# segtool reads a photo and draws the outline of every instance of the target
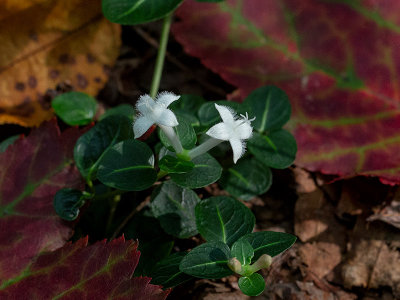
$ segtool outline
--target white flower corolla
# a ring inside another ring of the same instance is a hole
[[[244,141],[251,138],[253,130],[251,123],[255,118],[249,120],[246,112],[246,116],[240,114],[241,118],[237,118],[235,113],[232,109],[228,107],[215,104],[215,106],[219,113],[223,121],[223,122],[217,124],[210,128],[206,133],[208,135],[212,138],[230,142],[233,152],[233,156],[234,164],[245,152],[245,147],[246,145]]]
[[[206,152],[220,143],[224,141],[229,141],[233,151],[233,156],[234,164],[245,152],[245,140],[251,138],[253,130],[251,123],[256,118],[249,119],[246,112],[246,116],[242,115],[238,118],[235,112],[230,108],[222,105],[214,104],[219,113],[223,121],[223,122],[217,124],[212,127],[205,133],[211,137],[211,138],[195,148],[189,151],[189,156],[192,158],[196,157]]]
[[[138,110],[139,114],[134,123],[133,129],[134,129],[135,138],[139,138],[141,136],[154,124],[167,126],[172,127],[179,125],[175,115],[171,110],[167,108],[171,103],[179,99],[181,97],[169,92],[161,92],[157,97],[155,101],[147,94],[140,96],[140,97],[136,104],[136,109]]]
[[[181,97],[169,92],[163,92],[158,94],[157,98],[154,100],[147,94],[140,96],[139,100],[137,101],[136,108],[139,113],[133,125],[135,139],[141,137],[152,125],[157,124],[164,132],[170,141],[177,153],[181,152],[183,150],[180,142],[173,128],[179,124],[175,115],[171,110],[167,108],[171,103],[179,99]]]

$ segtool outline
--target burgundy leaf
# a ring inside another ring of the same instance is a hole
[[[362,0],[358,1],[284,0],[229,0],[218,3],[204,3],[188,0],[178,9],[177,16],[182,20],[173,26],[173,33],[189,54],[201,58],[203,64],[219,74],[228,82],[238,87],[232,98],[242,99],[254,89],[263,85],[274,84],[286,91],[290,97],[294,113],[288,127],[295,135],[299,149],[296,163],[311,170],[345,177],[360,174],[379,177],[386,183],[400,183],[400,86],[400,21],[399,14],[400,2],[396,0],[378,1]]]
[[[9,147],[5,152],[0,154],[0,287],[10,280],[19,277],[29,266],[33,257],[44,251],[54,250],[64,245],[72,234],[71,226],[67,223],[62,221],[56,214],[53,207],[53,197],[58,190],[64,187],[80,188],[82,183],[80,174],[72,164],[73,148],[77,139],[83,132],[77,128],[72,128],[60,133],[55,119],[34,130],[26,139],[22,137]]]
[[[123,236],[106,244],[106,240],[87,247],[87,238],[80,239],[74,244],[70,243],[59,249],[52,252],[42,253],[37,256],[32,264],[20,277],[0,288],[0,299],[7,299],[110,299],[161,300],[167,297],[169,290],[164,291],[158,286],[149,284],[151,278],[143,277],[131,277],[139,261],[140,253],[137,249],[138,242],[126,241]]]

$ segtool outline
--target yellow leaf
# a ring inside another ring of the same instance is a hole
[[[72,85],[75,89],[95,96],[106,82],[110,68],[118,56],[120,44],[120,25],[109,23],[101,14],[101,0],[38,0],[32,1],[10,0],[0,3],[0,123],[13,123],[25,126],[38,126],[42,121],[50,119],[53,113],[44,95],[48,89],[54,89],[58,84],[66,82]]]

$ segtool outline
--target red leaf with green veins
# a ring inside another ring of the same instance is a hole
[[[31,266],[20,276],[7,284],[0,289],[0,299],[110,299],[161,300],[167,297],[169,290],[164,291],[158,286],[149,284],[151,278],[143,277],[132,277],[139,260],[140,253],[137,249],[138,243],[131,241],[126,241],[122,237],[107,243],[103,241],[87,247],[87,238],[82,239],[73,244],[68,244],[53,252],[42,253],[37,256]]]
[[[29,266],[33,257],[44,251],[53,250],[62,246],[72,236],[72,229],[67,223],[62,221],[56,214],[53,207],[53,198],[58,189],[65,187],[80,188],[82,183],[80,174],[72,164],[73,148],[77,139],[82,132],[76,128],[72,128],[60,133],[55,119],[32,131],[28,137],[19,139],[12,145],[7,148],[6,152],[0,154],[0,287],[8,281],[19,277]]]
[[[228,82],[239,88],[231,97],[242,99],[255,88],[270,84],[276,85],[288,93],[293,107],[293,117],[288,127],[295,134],[299,149],[296,163],[311,170],[343,176],[352,176],[358,174],[378,176],[386,183],[400,183],[400,35],[399,0],[380,1],[310,0],[295,1],[287,0],[229,0],[219,3],[204,3],[188,0],[178,10],[177,15],[182,19],[172,27],[175,36],[189,54],[199,57],[206,66],[218,73]]]

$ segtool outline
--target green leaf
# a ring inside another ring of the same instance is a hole
[[[156,265],[150,277],[152,277],[151,283],[157,285],[161,285],[165,288],[169,288],[174,287],[187,281],[193,278],[193,277],[183,272],[178,268],[182,260],[187,254],[186,252],[177,252],[162,260]]]
[[[124,25],[133,25],[157,20],[162,18],[176,9],[183,0],[167,0],[169,1],[161,0],[102,0],[102,9],[105,17],[112,22]]]
[[[177,115],[177,119],[179,123],[178,127],[177,125],[174,129],[184,149],[190,149],[194,147],[196,143],[197,139],[196,133],[195,132],[192,126],[189,121],[185,118],[181,116]],[[161,141],[166,148],[172,151],[174,151],[174,150],[167,137],[164,132],[160,129],[159,130],[159,136]]]
[[[127,117],[120,115],[115,115],[107,118],[98,123],[92,128],[78,139],[74,149],[74,159],[79,170],[84,178],[91,180],[95,180],[99,162],[100,160],[107,150],[117,143],[123,140],[126,140],[133,137],[133,132],[131,124],[132,123]]]
[[[200,188],[208,185],[215,182],[221,177],[222,169],[218,162],[212,156],[206,153],[193,159],[194,167],[191,171],[183,174],[170,174],[171,179],[178,184],[185,187],[192,188]]]
[[[197,112],[201,106],[203,104],[207,101],[201,97],[196,95],[192,95],[184,94],[180,96],[179,101],[175,101],[168,107],[172,110],[178,115],[181,115],[185,117],[192,125],[193,126],[198,126],[200,125],[199,121],[197,117]]]
[[[126,239],[136,239],[140,241],[138,250],[141,251],[140,261],[134,272],[134,276],[149,276],[158,262],[166,258],[170,255],[174,243],[173,241],[173,237],[165,233],[165,232],[161,227],[158,220],[155,217],[151,216],[150,208],[146,207],[135,214],[135,215],[122,230]],[[118,226],[121,222],[129,213],[127,210],[124,215],[119,217],[116,222]]]
[[[0,143],[0,153],[5,152],[8,147],[9,146],[13,144],[19,137],[21,135],[14,135],[7,138]]]
[[[204,103],[200,108],[198,111],[198,117],[202,126],[206,126],[208,127],[217,123],[222,122],[222,120],[219,113],[215,107],[215,104],[226,106],[232,108],[235,112],[240,113],[242,113],[241,106],[239,103],[222,100],[221,101],[209,102]]]
[[[159,167],[160,169],[169,173],[174,173],[179,174],[186,173],[190,171],[194,168],[194,163],[190,161],[187,161],[177,157],[174,157],[170,155],[165,155],[160,159],[159,163]]]
[[[196,247],[185,256],[181,262],[179,269],[183,272],[192,276],[200,278],[215,279],[221,278],[232,274],[233,272],[228,268],[227,264],[230,257],[230,251],[228,246],[224,243],[216,241],[212,241],[214,242],[209,242]]]
[[[195,207],[195,212],[197,228],[202,237],[208,242],[215,241],[220,241],[229,245],[231,245],[242,236],[249,233],[253,230],[255,223],[255,217],[249,208],[239,201],[229,197],[223,196],[219,196],[217,197],[213,197],[203,200]]]
[[[297,148],[296,140],[294,138],[287,130],[280,130],[271,132],[268,136],[256,133],[253,136],[248,142],[248,148],[251,153],[258,159],[264,163],[268,166],[278,169],[282,169],[286,168],[291,165],[294,161],[296,156]]]
[[[277,255],[282,252],[291,247],[297,238],[293,235],[285,233],[268,231],[263,231],[261,232],[256,232],[248,234],[240,238],[241,241],[245,240],[248,241],[254,250],[254,256],[253,261],[257,260],[262,254],[266,254],[272,257]]]
[[[64,93],[54,98],[52,102],[52,106],[57,116],[61,118],[65,123],[72,126],[75,125],[85,125],[91,122],[94,116],[95,116],[97,104],[95,99],[89,95],[81,92],[77,92],[73,91],[73,92]]]
[[[101,115],[99,119],[100,121],[110,116],[121,115],[128,117],[131,122],[132,123],[134,115],[135,115],[135,111],[132,105],[126,104],[122,104],[117,106],[106,110],[106,112],[102,115]]]
[[[167,233],[180,238],[187,238],[197,234],[195,215],[195,207],[200,201],[196,193],[189,189],[183,188],[170,181],[165,181],[157,191],[151,202],[151,208],[154,215],[160,222],[161,226]]]
[[[139,239],[141,241],[138,249],[141,253],[140,260],[138,265],[134,272],[134,276],[149,276],[153,271],[157,263],[163,259],[169,256],[174,245],[174,242],[171,240],[166,240],[164,236],[160,236],[154,237],[149,241],[143,241]],[[168,236],[169,237],[172,239],[172,237]]]
[[[63,188],[55,194],[53,203],[56,213],[63,219],[69,221],[75,220],[78,216],[80,211],[79,208],[85,203],[82,199],[82,195],[83,195],[81,191],[69,188]]]
[[[240,277],[238,281],[238,285],[240,289],[245,295],[252,296],[257,296],[261,294],[264,291],[265,287],[265,281],[263,277],[259,274],[257,273],[253,273],[253,274],[247,277]]]
[[[252,123],[253,128],[259,132],[263,132],[280,129],[290,119],[291,111],[291,106],[288,98],[284,91],[274,86],[265,86],[255,90],[245,99],[243,103],[248,109],[249,118],[257,117]]]
[[[136,140],[127,140],[118,143],[106,151],[106,152],[99,161],[98,178],[103,184],[122,190],[133,191],[138,191],[143,190],[151,186],[156,180],[157,174],[153,166],[154,162],[154,157],[150,148],[143,142]]]
[[[270,187],[272,183],[272,174],[270,169],[257,161],[255,158],[249,158],[247,159],[241,160],[235,165],[224,172],[220,180],[221,186],[232,195],[243,200],[249,200],[258,195],[265,193]]]
[[[242,265],[249,265],[254,255],[254,250],[248,241],[246,240],[239,239],[232,245],[231,250],[231,257],[235,257],[239,260]]]

